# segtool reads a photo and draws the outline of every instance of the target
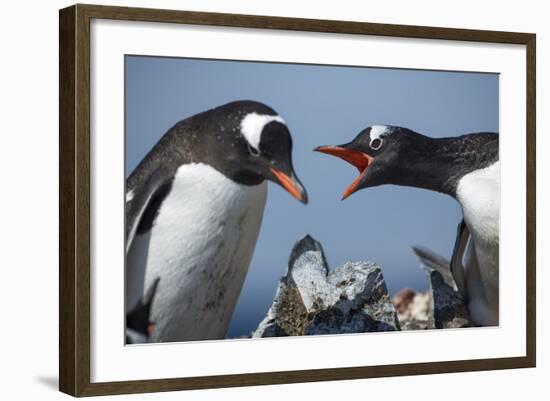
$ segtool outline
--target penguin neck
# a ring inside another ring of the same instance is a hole
[[[198,135],[182,135],[175,132],[172,133],[174,141],[178,143],[178,146],[168,145],[172,148],[185,149],[192,149],[192,152],[182,152],[177,155],[178,159],[178,166],[191,163],[205,164],[210,166],[228,178],[239,184],[250,186],[260,185],[265,181],[264,177],[251,171],[243,169],[241,164],[231,161],[231,157],[220,153],[215,151],[219,148],[216,143],[218,139],[214,137],[205,137]],[[229,137],[226,141],[232,141]]]
[[[466,137],[434,138],[419,135],[411,146],[400,157],[396,184],[415,187],[434,191],[449,195],[456,199],[456,191],[458,183],[463,176],[479,168],[483,168],[492,163],[487,157],[478,155],[486,150],[476,141],[469,141]]]

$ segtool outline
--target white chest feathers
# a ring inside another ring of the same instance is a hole
[[[499,230],[500,200],[500,162],[498,161],[493,164],[483,169],[477,170],[466,175],[459,181],[457,188],[457,198],[462,207],[464,218],[474,238],[486,242],[498,244]]]
[[[153,302],[151,320],[156,324],[151,341],[176,341],[223,338],[242,287],[255,246],[261,223],[267,195],[267,183],[249,186],[236,183],[208,165],[200,164],[183,165],[177,170],[170,192],[162,204],[149,234],[136,236],[128,255],[127,264],[127,280],[134,281],[126,291],[131,298],[134,286],[138,294],[145,291],[157,276],[161,279]]]
[[[476,324],[485,325],[493,325],[498,324],[499,308],[499,228],[500,206],[500,163],[496,162],[484,169],[478,170],[466,175],[459,181],[457,189],[457,197],[462,207],[464,219],[470,231],[472,241],[469,248],[469,253],[466,263],[466,282],[470,301],[469,306],[471,317]]]

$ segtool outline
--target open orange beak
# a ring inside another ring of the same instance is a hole
[[[271,171],[277,179],[281,186],[295,198],[301,202],[307,205],[307,194],[303,186],[299,182],[296,178],[289,176],[280,170],[271,167]]]
[[[356,167],[359,171],[359,175],[346,189],[343,194],[342,201],[348,197],[354,192],[356,191],[358,186],[366,173],[367,168],[374,158],[362,152],[337,146],[320,146],[313,150],[338,157],[346,161]]]

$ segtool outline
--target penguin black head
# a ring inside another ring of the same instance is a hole
[[[290,132],[284,120],[272,109],[266,105],[255,101],[236,101],[208,111],[198,116],[202,122],[207,125],[208,138],[203,138],[207,145],[203,157],[211,165],[235,181],[247,185],[254,185],[260,183],[265,179],[270,180],[280,185],[294,197],[303,203],[307,203],[307,193],[294,172],[291,156],[292,146],[292,140]]]
[[[343,195],[343,200],[360,189],[387,184],[393,184],[404,185],[405,174],[410,160],[414,158],[414,154],[417,150],[426,151],[426,149],[422,149],[421,143],[425,137],[406,128],[382,125],[373,125],[360,132],[353,141],[346,144],[335,146],[320,146],[313,150],[341,158],[354,166],[359,170],[359,176],[348,186]]]

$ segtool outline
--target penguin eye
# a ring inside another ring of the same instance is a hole
[[[369,146],[374,150],[376,150],[380,149],[383,143],[382,139],[376,138],[372,140],[371,141]]]
[[[250,155],[254,157],[258,157],[260,155],[260,151],[257,149],[253,147],[249,144],[248,145],[248,151]]]

